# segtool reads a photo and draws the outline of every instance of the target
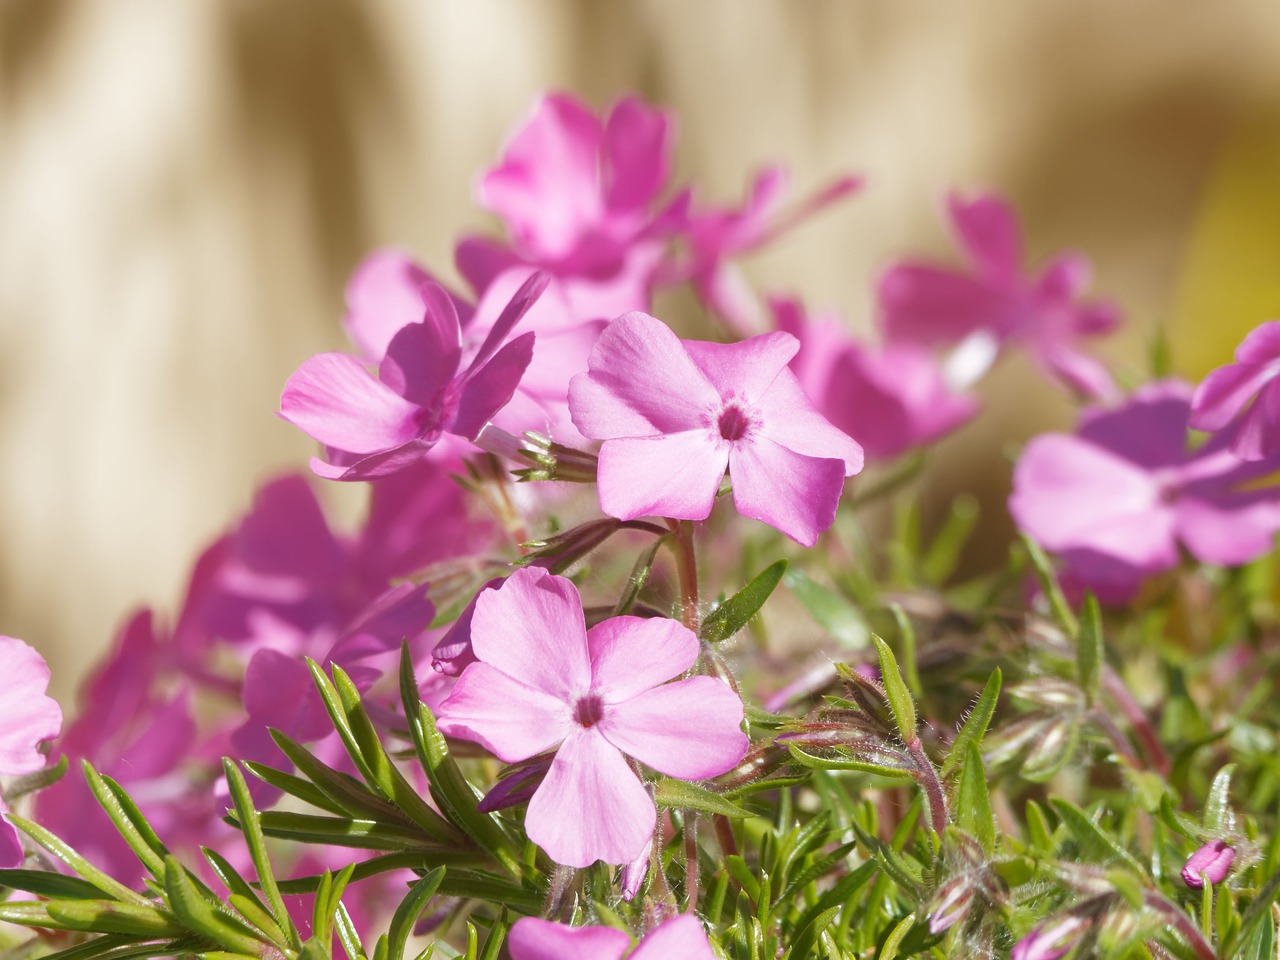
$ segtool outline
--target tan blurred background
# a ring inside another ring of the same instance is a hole
[[[25,638],[56,660],[55,693],[66,698],[130,606],[147,601],[172,611],[196,550],[246,506],[253,486],[275,471],[304,465],[310,442],[272,415],[285,377],[311,353],[341,347],[341,287],[363,251],[392,241],[414,250],[435,270],[449,274],[452,238],[487,223],[470,202],[470,184],[539,91],[564,87],[601,106],[632,89],[678,112],[680,174],[731,200],[756,164],[782,159],[805,190],[849,168],[867,174],[870,189],[749,264],[761,286],[799,291],[814,305],[837,306],[865,330],[873,273],[897,252],[947,253],[936,200],[950,185],[1004,190],[1023,213],[1034,258],[1074,245],[1094,257],[1099,291],[1125,305],[1131,325],[1106,351],[1123,367],[1139,374],[1158,324],[1172,331],[1177,368],[1194,376],[1225,360],[1243,330],[1280,313],[1280,2],[1136,0],[786,0],[0,0],[0,631]],[[1008,483],[1002,444],[1067,420],[1069,408],[1016,362],[987,382],[988,416],[945,446],[947,486],[981,492],[995,543],[1008,530],[1000,506]]]

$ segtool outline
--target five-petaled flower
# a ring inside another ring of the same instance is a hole
[[[599,495],[603,512],[625,520],[649,514],[693,521],[708,517],[727,467],[732,480],[734,501],[740,513],[767,523],[807,547],[833,522],[845,478],[863,468],[862,447],[820,415],[787,365],[800,346],[791,334],[776,332],[729,345],[680,339],[663,322],[640,312],[619,317],[604,331],[592,352],[587,373],[576,376],[570,384],[569,403],[575,425],[587,437],[603,440],[599,463]]]
[[[656,804],[625,758],[631,757],[669,777],[701,780],[730,770],[743,756],[749,743],[740,728],[744,711],[738,696],[718,678],[696,676],[667,683],[695,665],[700,641],[675,620],[616,616],[587,630],[581,600],[572,582],[534,567],[514,572],[499,588],[482,591],[476,602],[471,628],[472,647],[477,660],[466,668],[439,713],[439,728],[448,735],[476,741],[510,764],[555,750],[547,775],[530,800],[525,823],[528,836],[557,862],[580,868],[599,860],[620,865],[634,860],[648,841],[656,824]]]
[[[33,648],[20,640],[0,634],[0,662],[4,667],[4,675],[0,682],[0,776],[14,776],[33,773],[46,767],[46,758],[38,748],[40,742],[57,737],[61,729],[62,717],[59,705],[45,694],[50,674],[46,662]],[[0,868],[18,867],[23,861],[22,847],[16,830],[6,817],[7,807],[0,795]]]

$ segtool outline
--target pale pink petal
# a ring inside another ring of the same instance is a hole
[[[1026,307],[1007,290],[963,274],[926,264],[902,263],[888,269],[877,282],[878,323],[889,341],[904,340],[930,346],[957,342],[975,331],[987,329],[1003,337],[1014,329]]]
[[[512,960],[620,960],[630,946],[631,940],[624,931],[602,926],[573,927],[533,917],[522,917],[512,926],[508,939],[508,947]]]
[[[1276,532],[1280,530],[1280,503],[1274,498],[1256,500],[1252,503],[1217,503],[1195,496],[1183,496],[1176,505],[1177,534],[1192,556],[1203,563],[1227,566],[1244,564],[1272,551]]]
[[[601,508],[606,514],[626,520],[642,516],[659,516],[700,521],[709,516],[729,458],[728,446],[718,443],[706,428],[665,435],[607,440],[600,449],[598,479]]]
[[[1238,363],[1247,364],[1258,364],[1269,363],[1280,360],[1280,321],[1271,321],[1259,325],[1247,335],[1235,351],[1235,358]]]
[[[603,149],[605,158],[606,181],[603,185],[606,204],[611,211],[639,214],[660,192],[670,175],[673,123],[664,111],[653,109],[636,97],[627,97],[620,101],[611,112],[605,125]]]
[[[482,591],[477,598],[471,633],[473,650],[478,658],[516,679],[565,703],[589,688],[591,677],[584,616],[578,591],[571,581],[551,574],[542,568],[529,567],[515,571],[498,589]]]
[[[1260,461],[1273,456],[1280,451],[1280,382],[1273,380],[1264,386],[1253,404],[1240,419],[1231,447],[1232,452],[1243,461]]]
[[[769,390],[770,386],[799,350],[800,344],[796,338],[784,331],[757,336],[734,344],[724,344],[696,341],[684,341],[685,349],[723,399],[735,398],[748,403],[754,403]]]
[[[760,436],[751,441],[734,444],[728,457],[735,505],[740,514],[767,523],[804,546],[813,546],[819,534],[831,526],[842,491],[847,468],[845,460],[815,457],[796,452],[765,436]]]
[[[761,419],[759,434],[796,453],[820,459],[839,459],[843,464],[843,476],[851,476],[863,469],[864,453],[859,443],[820,414],[791,370],[782,370],[767,391],[754,405]]]
[[[523,375],[534,355],[535,334],[531,332],[522,335],[504,346],[480,369],[468,377],[457,401],[452,420],[445,428],[451,433],[473,440],[490,420],[509,402],[519,386]]]
[[[50,675],[45,659],[32,647],[19,639],[0,635],[0,662],[3,666],[3,675],[0,679],[0,776],[13,776],[35,772],[46,767],[46,757],[37,749],[40,742],[58,737],[62,722],[61,709],[54,700],[45,695]]]
[[[587,638],[592,664],[592,692],[598,694],[606,704],[626,700],[643,691],[672,679],[691,667],[697,659],[700,645],[695,635],[678,621],[670,619],[620,616],[607,619],[588,630]]]
[[[597,729],[577,727],[560,747],[545,779],[529,803],[525,821],[527,836],[558,863],[583,869],[599,859],[612,865],[632,862],[649,841],[656,824],[656,806],[617,748],[611,745]]]
[[[1047,344],[1042,341],[1037,350],[1037,356],[1046,371],[1080,395],[1094,401],[1113,402],[1119,400],[1120,392],[1108,368],[1096,359],[1063,344]]]
[[[289,379],[282,395],[280,415],[325,445],[356,454],[371,454],[399,446],[418,436],[421,409],[369,374],[358,361],[348,355],[329,353],[315,356],[303,363]]]
[[[634,952],[630,955],[629,960],[717,960],[701,922],[693,915],[685,914],[668,919],[648,934]]]
[[[499,274],[524,262],[518,256],[501,243],[486,237],[466,237],[456,245],[454,257],[457,270],[477,294],[482,294]]]
[[[1093,272],[1091,262],[1083,255],[1067,253],[1057,256],[1046,266],[1036,284],[1036,291],[1045,299],[1069,302],[1089,287]]]
[[[514,327],[535,305],[550,282],[550,275],[539,271],[529,275],[519,287],[488,330],[485,338],[470,363],[468,370],[474,371],[485,365],[495,355]]]
[[[1226,426],[1261,388],[1280,374],[1280,369],[1267,366],[1236,363],[1221,367],[1209,373],[1196,389],[1192,401],[1192,411],[1189,424],[1193,429],[1205,431],[1216,431]]]
[[[409,256],[398,250],[388,249],[369,254],[356,268],[346,288],[347,313],[343,321],[348,334],[366,360],[376,362],[381,360],[392,337],[406,324],[422,321],[424,309],[419,288],[433,278]]]
[[[569,709],[563,701],[525,685],[486,663],[478,662],[467,667],[438,711],[437,726],[446,735],[479,743],[504,762],[513,763],[550,750],[568,735],[573,727]]]
[[[701,425],[708,411],[719,405],[719,394],[692,360],[683,343],[667,325],[644,313],[629,313],[611,322],[596,342],[589,361],[589,372],[572,378],[569,391],[569,406],[575,424],[584,436],[599,439],[648,436],[689,430]]]
[[[761,328],[763,315],[760,298],[737,263],[731,260],[724,259],[717,261],[694,277],[695,290],[710,310],[724,321],[731,331],[740,336],[748,336]]]
[[[985,273],[1005,279],[1015,278],[1021,268],[1022,240],[1017,221],[1009,204],[1001,198],[990,193],[969,199],[953,193],[948,197],[947,206],[949,215],[962,245],[975,265]]]
[[[607,704],[596,728],[618,749],[664,774],[683,779],[703,779],[724,773],[741,761],[750,743],[741,728],[744,711],[740,697],[721,680],[702,675],[651,688],[625,701]]]

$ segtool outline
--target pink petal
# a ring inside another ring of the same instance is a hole
[[[1119,399],[1120,392],[1108,368],[1096,359],[1063,344],[1047,344],[1042,341],[1037,352],[1037,357],[1048,373],[1082,396],[1098,402],[1113,402]]]
[[[4,817],[8,809],[0,796],[0,869],[12,869],[20,867],[23,863],[24,857],[20,836],[16,828]]]
[[[649,515],[701,521],[709,516],[729,459],[728,450],[704,428],[665,435],[606,440],[600,451],[598,479],[601,508],[605,513],[624,520]]]
[[[477,294],[483,293],[495,277],[507,270],[522,263],[519,257],[499,242],[486,237],[466,237],[456,245],[454,257],[457,270]]]
[[[1023,307],[1010,291],[963,274],[926,264],[902,263],[888,269],[878,281],[879,324],[889,341],[904,340],[930,346],[957,342],[977,330],[989,330],[1003,337],[1015,327]]]
[[[1270,321],[1260,325],[1250,332],[1236,349],[1235,358],[1239,364],[1256,364],[1269,363],[1280,360],[1280,321]]]
[[[572,927],[532,917],[522,917],[512,926],[508,939],[508,947],[512,960],[620,960],[630,946],[631,940],[624,931],[602,926]]]
[[[244,708],[254,724],[260,728],[274,727],[303,742],[321,738],[333,730],[330,719],[307,666],[298,658],[270,649],[262,649],[255,652],[246,669],[241,696]]]
[[[1244,564],[1270,552],[1274,544],[1274,536],[1280,528],[1280,503],[1273,499],[1260,499],[1244,504],[1216,503],[1201,497],[1187,496],[1180,499],[1176,506],[1177,535],[1194,558],[1203,563],[1227,566]]]
[[[592,692],[597,693],[607,703],[619,702],[672,679],[691,667],[697,659],[700,646],[696,636],[679,622],[671,619],[619,616],[606,619],[589,630],[587,636],[592,665]]]
[[[517,570],[498,589],[482,591],[478,597],[472,623],[472,647],[477,657],[513,678],[564,703],[590,688],[591,676],[584,617],[580,596],[572,582],[540,568],[529,567]]]
[[[409,256],[397,250],[388,249],[374,252],[365,258],[354,271],[346,289],[347,313],[343,323],[352,341],[358,345],[365,359],[375,362],[381,360],[391,339],[405,324],[422,321],[423,306],[419,291],[422,285],[433,278]]]
[[[953,193],[948,198],[947,204],[949,216],[963,246],[971,259],[983,272],[1006,279],[1015,278],[1019,272],[1023,245],[1018,223],[1009,204],[997,195],[987,194],[968,199]]]
[[[38,749],[39,742],[57,737],[61,729],[62,715],[57,702],[45,695],[50,675],[45,659],[32,647],[19,639],[0,635],[0,661],[4,671],[3,680],[0,684],[0,776],[15,776],[39,771],[46,766],[46,758]]]
[[[746,753],[750,742],[741,729],[744,712],[740,697],[721,680],[704,676],[696,676],[652,688],[624,701],[607,704],[597,728],[617,749],[664,774],[683,779],[703,779],[721,774],[735,766]]]
[[[533,272],[528,276],[511,297],[488,330],[486,336],[469,365],[468,372],[477,370],[485,365],[495,355],[514,327],[536,304],[550,282],[550,276],[542,272]]]
[[[1216,431],[1226,426],[1258,391],[1279,374],[1280,370],[1267,366],[1237,363],[1218,368],[1207,375],[1196,389],[1192,401],[1192,413],[1188,424],[1194,429],[1205,431]]]
[[[490,420],[512,399],[533,356],[535,347],[535,334],[531,332],[522,335],[504,346],[481,368],[467,379],[458,399],[452,422],[445,428],[451,433],[473,440]]]
[[[1043,298],[1064,302],[1071,302],[1090,285],[1092,278],[1092,266],[1088,259],[1078,254],[1064,254],[1056,257],[1047,265],[1036,284],[1036,290]]]
[[[354,461],[340,464],[328,463],[313,456],[308,463],[314,473],[327,479],[346,481],[370,480],[392,475],[419,463],[437,442],[435,438],[423,439],[414,439],[397,447],[359,458]]]
[[[689,430],[700,425],[709,410],[719,406],[720,396],[691,358],[682,341],[662,322],[644,313],[628,313],[614,320],[598,338],[589,360],[589,372],[572,378],[569,391],[569,404],[574,423],[584,436],[606,440],[618,437],[638,437]]]
[[[611,745],[597,729],[577,727],[560,747],[545,779],[529,803],[525,821],[527,835],[557,863],[583,869],[599,859],[611,864],[631,863],[650,840],[656,823],[656,806],[617,748]]]
[[[461,354],[460,333],[457,317],[440,287],[429,285],[422,289],[427,318],[422,322],[408,325],[397,332],[388,345],[386,354],[379,368],[379,380],[400,396],[421,408],[435,408],[439,406],[441,392],[457,372]]]
[[[843,476],[851,476],[863,469],[864,453],[859,443],[824,417],[803,390],[791,370],[783,370],[755,405],[761,419],[759,434],[796,453],[820,459],[839,459],[843,464]]]
[[[605,168],[607,179],[604,185],[606,204],[611,211],[640,213],[658,195],[670,176],[673,125],[665,111],[654,109],[635,97],[627,97],[620,101],[610,113],[604,131],[604,152],[607,162]]]
[[[371,454],[399,446],[418,436],[420,408],[394,392],[390,387],[371,376],[354,358],[343,354],[329,353],[315,356],[303,363],[289,379],[282,395],[280,415],[325,445],[356,454]]]
[[[767,523],[804,546],[813,546],[819,533],[831,527],[842,490],[846,473],[846,460],[815,457],[796,452],[765,436],[761,436],[751,441],[734,444],[729,456],[729,467],[735,504],[740,514]]]
[[[630,956],[628,960],[716,960],[716,955],[711,947],[706,933],[700,921],[693,915],[686,914],[674,917],[665,921],[647,935],[642,942]]]
[[[1262,461],[1280,452],[1280,383],[1273,380],[1264,386],[1253,404],[1240,419],[1231,447],[1232,452],[1241,459],[1247,461]]]
[[[569,709],[563,701],[521,683],[492,666],[481,662],[467,667],[438,711],[438,727],[446,735],[479,743],[506,763],[514,763],[550,750],[574,730]]]
[[[241,523],[235,534],[233,548],[236,556],[256,573],[296,577],[316,582],[331,581],[340,574],[347,560],[345,548],[332,534],[311,486],[303,476],[294,475],[280,478],[259,489],[254,498],[253,508]]]
[[[1187,442],[1187,423],[1190,406],[1190,387],[1180,380],[1165,380],[1146,384],[1131,395],[1124,406],[1113,410],[1099,408],[1086,412],[1077,431],[1078,436],[1145,468],[1152,469],[1179,465],[1184,461]]]
[[[693,361],[704,374],[723,399],[735,398],[748,403],[754,403],[769,390],[770,386],[799,350],[800,344],[796,338],[786,332],[774,332],[731,344],[722,344],[698,341],[684,341],[684,345]]]

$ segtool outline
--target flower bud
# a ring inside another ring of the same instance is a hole
[[[965,919],[969,914],[973,904],[975,890],[969,875],[963,874],[950,880],[940,888],[929,905],[929,930],[931,934],[938,935]]]
[[[1184,866],[1181,873],[1184,882],[1189,888],[1198,890],[1203,888],[1205,879],[1215,885],[1221,883],[1230,872],[1235,856],[1235,850],[1223,840],[1217,840],[1203,845],[1193,853]]]
[[[1058,960],[1069,952],[1091,922],[1081,917],[1069,916],[1040,925],[1016,943],[1010,955],[1010,960]]]

